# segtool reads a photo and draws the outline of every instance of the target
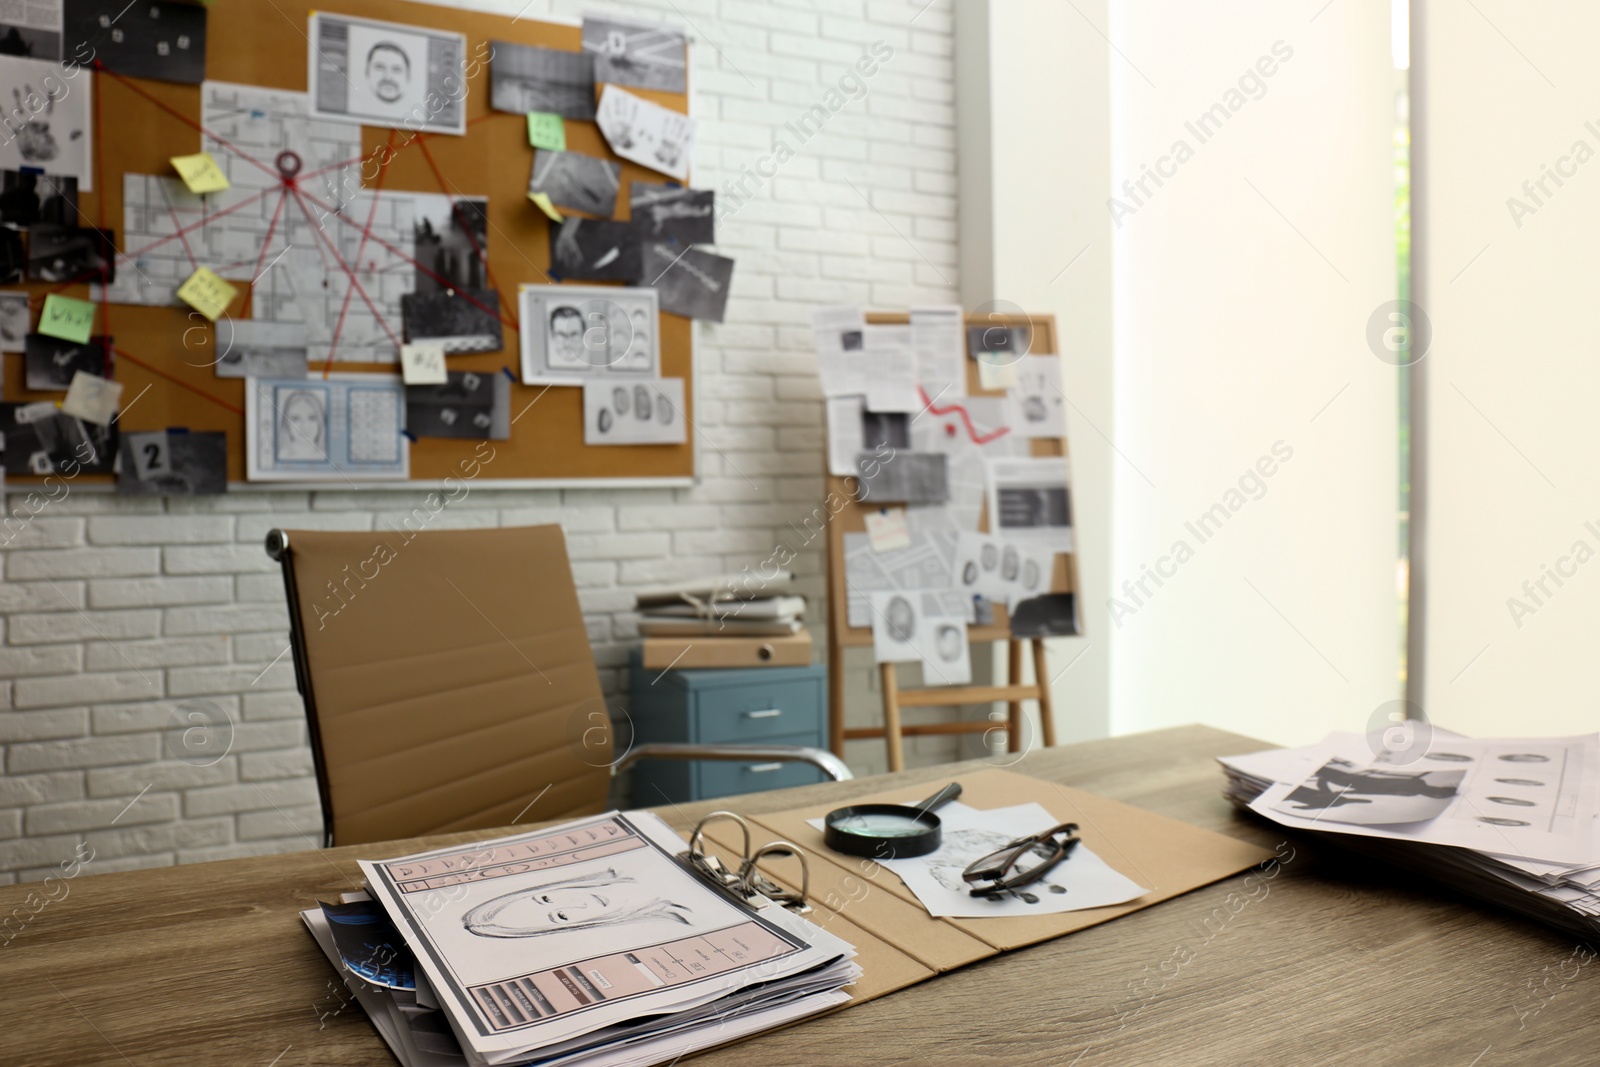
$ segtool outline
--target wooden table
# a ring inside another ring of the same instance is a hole
[[[1205,1065],[1433,1064],[1484,1067],[1515,1063],[1594,1064],[1600,1057],[1600,963],[1554,933],[1392,876],[1358,874],[1336,857],[1291,841],[1294,854],[1264,894],[1243,904],[1238,877],[1076,934],[964,968],[867,1004],[705,1055],[697,1063],[763,1067],[873,1064]],[[0,1064],[98,1064],[298,1067],[396,1062],[303,928],[297,911],[359,885],[358,857],[398,854],[489,835],[478,833],[74,879],[0,950]],[[1237,814],[1220,797],[1222,777],[1212,757],[1266,747],[1256,741],[1198,726],[1035,751],[1014,769],[1099,793],[1273,848],[1286,839],[1275,827]],[[956,777],[949,765],[662,811],[679,826],[720,805],[757,813],[853,797],[894,785]],[[0,887],[0,915],[8,914],[39,886]]]

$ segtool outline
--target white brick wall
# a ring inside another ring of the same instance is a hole
[[[646,0],[625,4],[536,0],[524,13],[575,18],[593,9],[685,24],[694,39],[694,105],[701,124],[695,185],[725,191],[878,40],[894,48],[860,99],[851,100],[718,228],[720,250],[739,259],[726,324],[701,324],[698,357],[703,482],[691,489],[474,490],[432,525],[563,524],[603,684],[616,709],[624,708],[632,588],[692,574],[755,567],[822,501],[822,415],[809,329],[811,309],[828,301],[892,308],[956,300],[953,69],[949,0],[736,0]],[[287,622],[280,580],[261,545],[272,526],[362,530],[399,522],[424,496],[414,490],[241,493],[214,500],[133,500],[79,489],[48,505],[3,552],[0,663],[0,883],[43,876],[83,839],[95,847],[94,872],[310,847],[321,823],[302,714],[287,656]],[[195,700],[214,708],[232,744],[199,756],[179,744],[185,706]],[[821,632],[824,563],[819,538],[793,564]],[[850,754],[858,772],[882,769],[882,744],[862,741]],[[863,659],[856,713],[869,722],[877,700]],[[949,757],[949,742],[930,737],[909,743],[911,755]],[[525,5],[517,0],[485,7],[516,15]]]

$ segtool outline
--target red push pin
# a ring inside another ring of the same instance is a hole
[[[292,187],[295,183],[295,178],[302,168],[302,158],[295,152],[288,149],[279,153],[275,159],[275,164],[285,185]]]

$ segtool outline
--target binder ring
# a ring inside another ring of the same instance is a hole
[[[803,914],[811,911],[807,902],[809,895],[809,869],[808,858],[799,847],[785,840],[777,840],[762,846],[746,859],[741,868],[746,893],[757,892],[794,909]],[[801,867],[801,885],[798,892],[783,889],[760,872],[756,866],[759,860],[768,855],[783,856],[792,856],[798,859]]]
[[[797,845],[783,840],[770,842],[752,852],[749,825],[743,817],[728,811],[717,811],[707,815],[697,824],[690,838],[687,861],[692,870],[719,888],[745,899],[760,895],[803,914],[811,910],[806,901],[809,894],[809,865],[807,857]],[[719,819],[730,819],[740,826],[743,841],[738,869],[732,871],[717,857],[702,850],[705,825]],[[768,856],[795,856],[801,864],[801,887],[798,892],[784,889],[756,869],[758,861]]]
[[[728,811],[716,811],[705,816],[696,826],[689,843],[688,859],[693,868],[699,873],[724,890],[744,890],[745,884],[742,865],[739,872],[729,870],[719,858],[703,851],[701,846],[704,828],[708,823],[718,819],[731,819],[739,825],[744,840],[740,858],[747,863],[750,851],[750,831],[747,822],[738,814]]]

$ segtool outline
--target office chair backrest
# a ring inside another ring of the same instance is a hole
[[[329,843],[345,845],[434,833],[507,826],[523,818],[550,819],[602,811],[607,796],[612,751],[609,724],[559,525],[489,530],[333,532],[272,531],[267,549],[284,567],[298,680],[306,705]]]

